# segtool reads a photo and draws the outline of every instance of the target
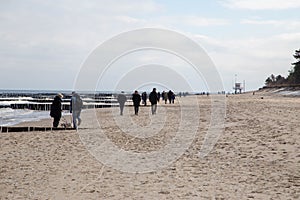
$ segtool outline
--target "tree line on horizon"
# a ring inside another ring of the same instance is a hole
[[[292,68],[289,72],[288,76],[286,78],[280,75],[274,76],[276,75],[272,74],[265,80],[265,85],[268,86],[272,87],[273,86],[282,86],[280,85],[290,86],[299,85],[300,83],[300,48],[299,50],[295,50],[295,54],[292,56],[296,59],[296,63],[292,63]]]

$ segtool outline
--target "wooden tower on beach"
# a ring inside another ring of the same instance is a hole
[[[245,91],[245,81],[244,79],[243,84],[239,82],[237,82],[237,74],[235,74],[234,87],[233,85],[234,93],[237,94],[241,94],[243,89],[244,93]]]
[[[235,83],[235,84],[233,88],[235,92],[235,94],[241,93],[243,89],[242,84],[240,83]]]

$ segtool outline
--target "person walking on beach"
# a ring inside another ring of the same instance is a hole
[[[163,92],[163,96],[165,103],[166,105],[167,103],[168,97],[168,93],[167,92]]]
[[[144,106],[148,105],[147,104],[147,93],[145,92],[142,93],[142,98]]]
[[[149,100],[151,103],[151,107],[152,115],[156,114],[157,107],[158,97],[156,90],[156,88],[153,88],[153,89],[149,96]]]
[[[163,91],[161,95],[163,100],[164,102],[165,100],[165,104],[167,104],[168,98],[168,93],[164,91]]]
[[[61,93],[58,93],[55,97],[52,103],[50,112],[50,116],[54,118],[53,123],[53,127],[58,127],[60,119],[61,119],[62,113],[62,104],[61,104],[63,96]]]
[[[172,101],[173,105],[174,104],[175,98],[175,94],[173,93],[171,97]]]
[[[117,99],[120,106],[120,115],[123,115],[123,112],[125,103],[127,100],[126,96],[125,96],[123,91],[122,90],[121,94],[118,95]]]
[[[132,99],[134,107],[135,115],[138,115],[139,108],[141,100],[141,97],[139,93],[137,92],[139,91],[135,91],[132,95]]]
[[[70,113],[72,113],[73,123],[73,128],[77,129],[80,124],[81,124],[81,120],[80,116],[82,107],[83,107],[83,103],[81,98],[76,92],[72,92],[71,102],[70,107]],[[78,119],[78,123],[77,125],[77,121]]]
[[[172,102],[172,97],[174,94],[170,89],[167,95],[169,100],[170,105]]]

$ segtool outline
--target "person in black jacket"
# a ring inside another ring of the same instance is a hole
[[[153,88],[153,89],[149,96],[149,100],[151,103],[151,107],[152,115],[156,114],[157,104],[158,100],[158,96],[156,90],[156,88]]]
[[[168,93],[167,95],[168,95],[169,102],[171,105],[172,101],[172,97],[174,94],[170,89]]]
[[[148,105],[147,104],[147,93],[145,92],[142,93],[142,98],[144,106]]]
[[[138,115],[139,108],[141,100],[141,97],[139,93],[137,92],[139,91],[135,91],[132,95],[132,100],[134,105],[135,115]]]
[[[63,95],[59,93],[59,94],[56,95],[52,103],[50,112],[50,116],[54,118],[53,123],[53,127],[58,127],[60,119],[61,119],[62,113],[62,109],[61,104],[62,106],[61,102],[62,102]]]

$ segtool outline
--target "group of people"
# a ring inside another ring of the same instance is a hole
[[[70,113],[72,113],[72,116],[73,128],[77,129],[80,124],[81,124],[81,120],[80,116],[83,105],[82,99],[81,98],[79,94],[75,92],[72,92],[72,95],[70,101]],[[162,94],[156,91],[156,88],[153,88],[152,92],[149,95],[149,100],[151,104],[151,111],[152,115],[155,115],[157,111],[157,104],[159,101],[161,96],[165,102],[166,104],[169,99],[169,104],[174,103],[175,97],[175,95],[171,90],[168,92],[163,91]],[[62,101],[63,95],[59,92],[55,97],[53,101],[51,106],[50,115],[53,119],[53,127],[58,127],[60,120],[62,116]],[[132,94],[132,100],[134,108],[135,115],[138,115],[140,103],[143,99],[143,103],[146,107],[147,103],[147,93],[143,91],[142,95],[139,94],[137,90]],[[120,115],[123,115],[124,106],[127,99],[123,91],[122,93],[118,95],[117,99],[119,103],[120,107]]]
[[[174,105],[175,97],[174,91],[173,93],[170,89],[169,92],[167,92],[163,91],[162,93],[162,97],[165,102],[165,104],[167,104],[168,99],[170,104],[173,103]]]
[[[83,105],[82,99],[81,98],[79,94],[75,92],[72,92],[72,94],[70,102],[70,113],[72,113],[72,116],[73,128],[77,129],[80,124],[81,124],[81,120],[80,116]],[[58,127],[60,120],[62,116],[62,101],[63,95],[60,93],[58,93],[55,97],[53,101],[51,106],[50,115],[53,119],[53,127]]]
[[[166,104],[168,99],[169,100],[169,104],[174,103],[175,98],[175,94],[170,90],[169,92],[162,91],[162,95],[158,92],[157,93],[156,88],[153,88],[152,92],[149,95],[149,100],[151,104],[151,111],[152,115],[155,115],[157,110],[157,103],[159,102],[160,98],[161,95],[163,100],[165,100],[165,102]],[[145,107],[147,104],[147,93],[145,92],[142,93],[142,95],[139,94],[137,90],[132,94],[132,98],[131,98],[133,103],[135,115],[138,115],[140,103],[141,103],[142,100]],[[119,103],[120,107],[120,115],[123,115],[124,106],[127,99],[123,91],[122,93],[118,95],[117,99]]]

